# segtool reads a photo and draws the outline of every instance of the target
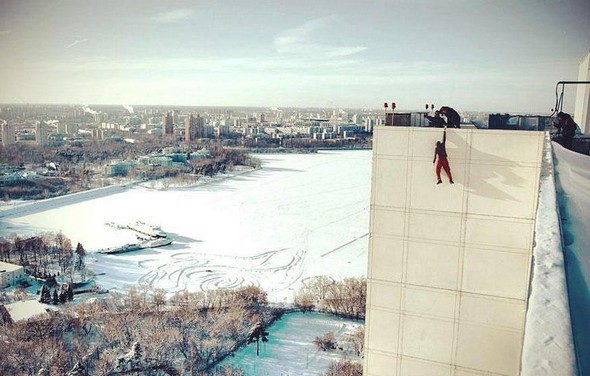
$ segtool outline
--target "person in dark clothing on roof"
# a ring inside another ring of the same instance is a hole
[[[570,114],[562,112],[560,112],[556,115],[559,121],[557,125],[558,129],[561,129],[561,145],[565,148],[572,150],[573,146],[573,140],[577,126],[576,122],[572,118]]]
[[[446,125],[444,130],[442,142],[437,140],[435,150],[433,165],[436,161],[436,169],[437,184],[442,184],[441,175],[441,169],[443,169],[448,177],[450,184],[454,184],[450,168],[447,157],[446,148]],[[437,161],[438,156],[438,163]]]
[[[439,110],[440,113],[446,117],[447,121],[447,126],[453,128],[460,128],[460,116],[453,108],[446,106],[442,106]]]
[[[430,126],[435,127],[441,128],[445,126],[446,125],[446,121],[442,117],[439,111],[437,110],[433,116],[426,115],[425,117],[429,120],[430,124]]]

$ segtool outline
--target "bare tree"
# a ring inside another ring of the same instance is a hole
[[[362,376],[363,372],[363,368],[361,364],[353,362],[349,360],[344,360],[337,362],[332,362],[324,376]]]

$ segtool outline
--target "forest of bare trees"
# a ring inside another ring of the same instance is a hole
[[[327,372],[321,376],[363,376],[363,366],[359,363],[353,362],[349,360],[343,360],[338,362],[332,362],[329,367]]]
[[[85,279],[86,273],[86,268],[84,263],[85,251],[82,245],[78,243],[76,249],[73,249],[70,239],[60,232],[56,233],[46,233],[25,238],[18,235],[13,235],[10,240],[0,237],[0,261],[21,265],[28,271],[36,277],[45,279],[49,275],[69,273],[72,280],[74,272],[80,272],[83,279]]]
[[[0,360],[0,374],[27,375],[59,374],[84,375],[211,375],[242,376],[242,370],[230,368],[216,369],[217,362],[252,340],[252,334],[260,327],[267,327],[284,312],[269,307],[266,292],[256,287],[246,287],[234,290],[224,289],[196,293],[182,292],[167,298],[164,291],[141,287],[129,289],[125,294],[112,293],[109,298],[71,305],[33,320],[0,325],[0,353],[7,355]],[[365,310],[366,282],[362,279],[351,278],[338,282],[323,276],[308,280],[295,297],[295,305],[302,310],[314,310],[356,318],[363,318]],[[0,257],[7,261],[18,261],[30,264],[48,262],[74,267],[78,261],[72,261],[86,253],[80,243],[73,250],[69,239],[59,233],[24,239],[14,237],[13,242],[6,240],[0,243]],[[316,345],[323,350],[337,350],[345,346],[357,356],[363,355],[364,331],[361,327],[345,339],[346,343],[339,343],[328,333],[316,338]],[[357,375],[359,364],[339,362],[330,366],[328,375]],[[262,341],[268,335],[267,330],[262,330]],[[70,262],[62,261],[67,257],[72,258]]]
[[[366,280],[361,278],[348,278],[341,281],[335,281],[331,278],[326,276],[318,276],[307,281],[300,289],[297,293],[294,301],[296,306],[303,312],[314,310],[356,319],[364,319],[366,307]]]
[[[13,375],[63,375],[67,374],[84,375],[195,375],[214,374],[230,376],[242,375],[240,370],[228,368],[214,370],[217,362],[245,343],[252,328],[261,323],[266,326],[282,315],[282,311],[270,308],[266,299],[266,293],[256,287],[247,287],[234,290],[222,290],[194,293],[183,292],[167,300],[163,291],[151,291],[146,288],[129,290],[126,294],[114,295],[109,299],[89,301],[55,312],[48,313],[42,318],[0,326],[0,374]]]

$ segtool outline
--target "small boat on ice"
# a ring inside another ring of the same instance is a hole
[[[115,254],[129,252],[141,249],[143,248],[137,243],[129,243],[119,247],[114,247],[101,250],[98,251],[98,253],[109,254]]]
[[[151,225],[141,221],[136,221],[127,225],[127,227],[130,229],[145,235],[155,238],[167,238],[167,233],[162,230],[160,226]]]
[[[156,238],[154,239],[146,240],[139,243],[129,243],[119,247],[115,247],[99,250],[98,253],[109,254],[116,254],[134,251],[137,250],[149,248],[155,248],[159,247],[166,246],[172,243],[172,240],[167,238]]]
[[[172,240],[167,238],[155,238],[157,239],[148,240],[141,243],[139,244],[144,248],[153,248],[160,247],[168,245],[172,243]]]

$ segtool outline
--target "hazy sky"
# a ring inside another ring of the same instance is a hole
[[[384,101],[395,101],[402,109],[421,109],[424,103],[446,104],[461,110],[520,112],[549,112],[554,105],[556,81],[577,79],[579,64],[590,48],[590,0],[408,0],[404,1],[342,0],[222,0],[178,1],[98,0],[74,1],[1,0],[0,5],[0,102],[108,104],[146,104],[244,106],[298,106],[380,108]]]

